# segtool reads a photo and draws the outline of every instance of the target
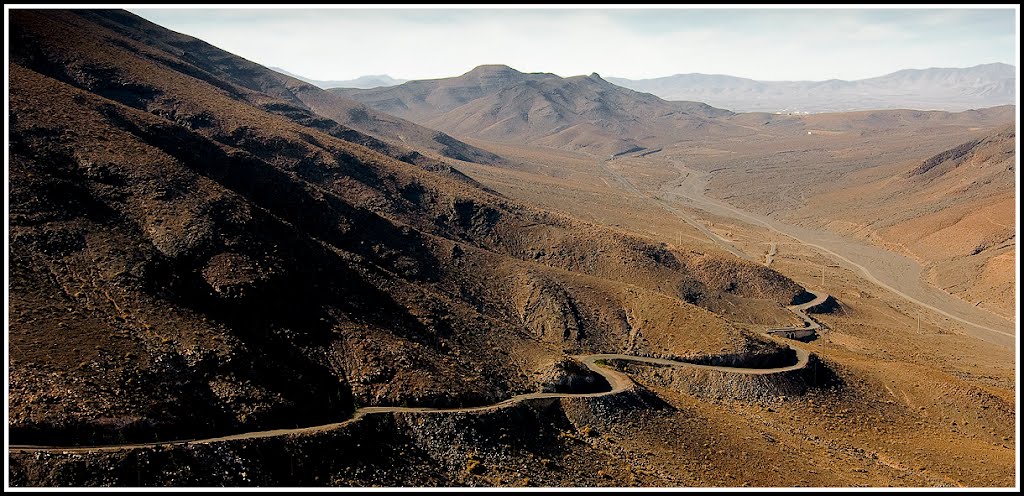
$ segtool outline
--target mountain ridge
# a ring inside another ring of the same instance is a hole
[[[668,102],[650,94],[638,92],[612,84],[597,74],[562,77],[549,73],[524,73],[505,65],[492,64],[479,66],[457,77],[410,81],[394,87],[366,90],[334,88],[330,92],[360,101],[378,110],[456,135],[496,141],[525,141],[536,145],[583,151],[597,155],[615,155],[652,146],[653,140],[667,135],[728,128],[713,118],[734,114],[699,102]]]
[[[85,12],[94,22],[148,47],[141,55],[150,60],[171,64],[190,78],[212,84],[221,91],[240,96],[250,95],[257,102],[269,95],[288,103],[276,102],[272,111],[310,123],[325,117],[344,127],[333,132],[362,133],[362,143],[407,161],[421,160],[422,154],[413,152],[410,146],[438,158],[444,157],[484,163],[500,163],[501,158],[438,132],[392,116],[380,114],[364,105],[328,93],[324,90],[286,75],[280,74],[247,59],[225,51],[197,38],[165,29],[145,19],[124,11],[106,10]],[[118,89],[126,96],[132,94],[128,89]],[[61,72],[59,67],[53,67],[51,73]],[[318,125],[334,126],[326,121]]]

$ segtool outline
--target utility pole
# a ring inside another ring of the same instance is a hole
[[[917,331],[920,336],[921,333],[921,321],[920,312],[918,312],[917,319]]]
[[[825,287],[825,266],[824,264],[820,267],[822,268],[821,279],[821,286],[823,290]]]

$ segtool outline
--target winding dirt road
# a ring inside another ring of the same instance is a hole
[[[802,348],[790,345],[797,357],[795,364],[774,368],[750,368],[703,365],[673,360],[620,354],[594,354],[573,356],[590,370],[604,378],[610,386],[610,390],[593,393],[546,393],[540,392],[517,395],[498,403],[475,407],[450,408],[406,407],[365,407],[357,409],[351,418],[341,422],[305,427],[256,431],[211,438],[100,446],[73,446],[67,447],[27,445],[9,445],[8,453],[24,453],[47,452],[62,454],[112,452],[127,450],[174,446],[212,444],[226,441],[309,434],[334,430],[358,421],[368,415],[411,412],[418,413],[470,413],[492,411],[531,400],[598,397],[616,394],[632,389],[636,386],[629,376],[600,362],[616,360],[663,366],[685,367],[736,374],[765,375],[787,372],[804,368],[809,360],[809,352]],[[817,328],[818,324],[806,314],[806,310],[827,300],[828,294],[811,291],[817,298],[807,303],[786,307],[805,322],[805,328],[787,328],[794,330]],[[767,334],[778,329],[766,329]]]

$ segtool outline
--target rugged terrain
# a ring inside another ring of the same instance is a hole
[[[268,94],[240,85],[253,71],[225,79],[215,74],[249,66],[203,45],[188,51],[157,41],[176,36],[127,13],[111,11],[17,11],[12,15],[10,213],[10,421],[12,442],[86,444],[202,436],[260,428],[315,424],[345,418],[358,404],[480,405],[540,387],[534,378],[569,351],[616,351],[687,357],[778,347],[702,308],[746,297],[775,308],[770,321],[787,322],[784,306],[805,294],[800,286],[772,270],[709,253],[676,249],[523,205],[490,192],[438,159],[399,160],[359,144],[394,150],[325,116],[299,111],[273,84]]]
[[[690,185],[675,161],[716,169],[706,191],[714,195],[738,175],[750,174],[735,202],[754,211],[781,205],[764,198],[782,182],[807,186],[784,191],[798,196],[828,191],[812,163],[825,156],[843,180],[897,157],[956,175],[954,158],[927,158],[985,135],[995,151],[1011,108],[954,114],[911,111],[799,117],[728,113],[695,103],[689,110],[637,93],[624,93],[596,76],[564,79],[487,67],[477,72],[521,81],[496,92],[486,77],[424,86],[431,95],[484,94],[461,107],[460,119],[480,118],[484,102],[520,124],[492,137],[426,127],[321,90],[121,11],[12,10],[10,21],[9,373],[10,481],[15,486],[141,485],[404,486],[1012,486],[1015,482],[1014,348],[974,338],[949,321],[839,266],[817,282],[828,255],[748,221],[710,213],[678,199]],[[514,116],[540,101],[581,103],[559,114],[562,124],[586,130],[593,114],[609,120],[581,142],[548,142],[557,126]],[[771,180],[753,157],[787,160],[798,146],[801,167]],[[816,326],[814,341],[800,344],[765,331]],[[600,142],[620,131],[639,145]],[[544,391],[535,400],[504,401]],[[666,361],[712,366],[663,366]],[[776,247],[767,267],[763,250]]]

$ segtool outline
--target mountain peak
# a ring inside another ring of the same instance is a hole
[[[520,71],[503,64],[485,64],[476,67],[463,75],[464,76],[487,76],[508,75],[512,76],[517,75],[523,75]]]
[[[504,87],[518,82],[526,78],[526,75],[506,65],[493,64],[491,65],[481,65],[462,75],[455,79],[468,84],[479,84],[480,87],[485,89]]]

